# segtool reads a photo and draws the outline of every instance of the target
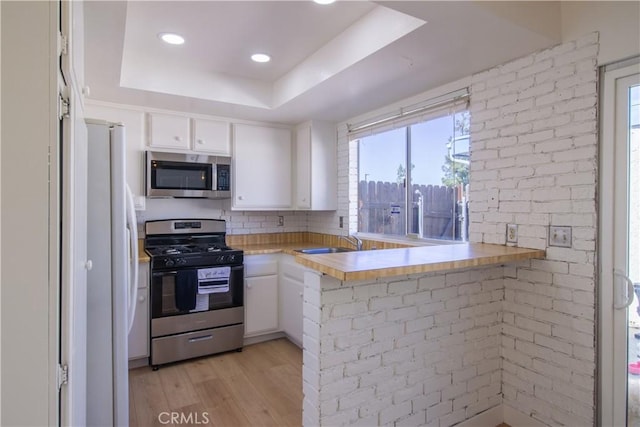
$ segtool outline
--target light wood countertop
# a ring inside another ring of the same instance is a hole
[[[234,249],[244,250],[244,255],[272,254],[277,253],[285,253],[291,255],[300,255],[300,253],[295,250],[322,247],[328,246],[316,243],[306,242],[299,242],[297,243],[276,243],[254,244],[243,244],[229,245]]]
[[[469,243],[467,244],[453,244],[391,249],[311,255],[296,253],[296,261],[303,265],[331,276],[343,281],[374,279],[378,277],[384,277],[450,270],[454,269],[506,263],[536,258],[544,258],[545,251],[541,250],[513,247],[491,244]]]
[[[139,263],[150,262],[150,256],[145,252],[144,247],[144,239],[138,239],[138,261]]]

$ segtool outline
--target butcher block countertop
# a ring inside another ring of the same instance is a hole
[[[151,261],[150,260],[150,256],[145,252],[144,245],[144,239],[138,239],[138,262],[142,263]]]
[[[479,243],[467,243],[378,250],[360,251],[326,254],[316,254],[312,255],[296,253],[296,261],[303,265],[343,281],[372,279],[384,277],[443,271],[455,269],[507,263],[535,258],[544,258],[545,254],[544,250],[531,249]]]
[[[322,247],[327,246],[322,244],[307,242],[300,242],[298,243],[271,243],[261,244],[237,245],[231,246],[235,249],[240,249],[244,251],[244,255],[257,255],[264,254],[285,253],[291,255],[301,255],[296,250]]]
[[[254,255],[284,253],[295,256],[296,261],[305,266],[343,281],[376,279],[374,278],[434,272],[496,264],[500,264],[545,257],[545,250],[531,249],[479,243],[450,244],[393,248],[393,244],[388,244],[391,248],[382,249],[386,243],[365,241],[365,249],[374,245],[381,249],[324,254],[302,254],[295,250],[331,246],[351,247],[337,236],[303,232],[257,235],[227,236],[229,246],[243,250],[245,255]],[[142,238],[139,242],[139,262],[147,262],[151,260],[144,250],[144,243]]]

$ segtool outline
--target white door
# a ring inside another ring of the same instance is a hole
[[[600,244],[601,253],[600,280],[600,388],[601,424],[605,426],[640,426],[640,309],[634,290],[636,286],[640,294],[640,64],[636,63],[631,65],[610,67],[604,71],[602,110],[600,214],[601,219]]]
[[[62,55],[61,68],[64,81],[60,81],[61,92],[65,92],[70,103],[69,114],[60,119],[60,133],[62,156],[61,180],[62,214],[61,252],[60,331],[60,364],[68,366],[68,384],[60,389],[60,425],[86,425],[86,399],[87,273],[90,263],[87,258],[87,132],[76,78],[79,74],[72,68],[71,55]],[[68,37],[74,36],[74,42],[82,38],[75,30],[82,19],[82,6],[76,2],[60,2],[62,32]],[[70,41],[69,48],[73,45],[76,51],[82,51]]]

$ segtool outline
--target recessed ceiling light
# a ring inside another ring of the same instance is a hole
[[[181,36],[177,34],[173,33],[161,33],[157,35],[165,42],[169,44],[178,45],[182,45],[185,41],[185,39]]]
[[[269,62],[271,58],[270,57],[269,55],[260,53],[259,53],[251,55],[251,59],[255,62],[264,63],[266,62]]]
[[[335,0],[313,0],[314,2],[318,4],[325,5],[331,4],[335,2]]]

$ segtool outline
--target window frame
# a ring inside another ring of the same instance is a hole
[[[404,205],[404,235],[366,232],[360,231],[359,206],[356,210],[358,216],[357,225],[357,232],[358,236],[373,238],[377,240],[402,243],[409,243],[414,242],[419,245],[425,245],[460,244],[468,242],[468,235],[462,232],[460,240],[455,240],[455,233],[456,225],[453,226],[454,239],[439,239],[409,232],[412,225],[411,213],[412,187],[412,168],[410,167],[412,159],[412,126],[449,115],[455,118],[459,113],[466,112],[470,115],[468,90],[464,89],[465,94],[460,95],[460,91],[455,92],[456,96],[450,98],[448,102],[438,101],[436,107],[425,109],[424,114],[412,114],[399,120],[394,116],[387,119],[376,119],[371,122],[372,126],[368,129],[362,125],[351,127],[348,123],[348,143],[356,143],[357,171],[355,176],[357,200],[359,204],[360,194],[359,190],[361,163],[360,140],[365,137],[383,133],[394,129],[405,128],[404,148],[405,152]],[[456,206],[453,206],[453,214],[457,219]],[[468,200],[463,196],[463,202],[468,204]],[[389,121],[394,122],[389,126]],[[454,201],[454,205],[459,202]],[[469,137],[471,133],[469,128]]]

